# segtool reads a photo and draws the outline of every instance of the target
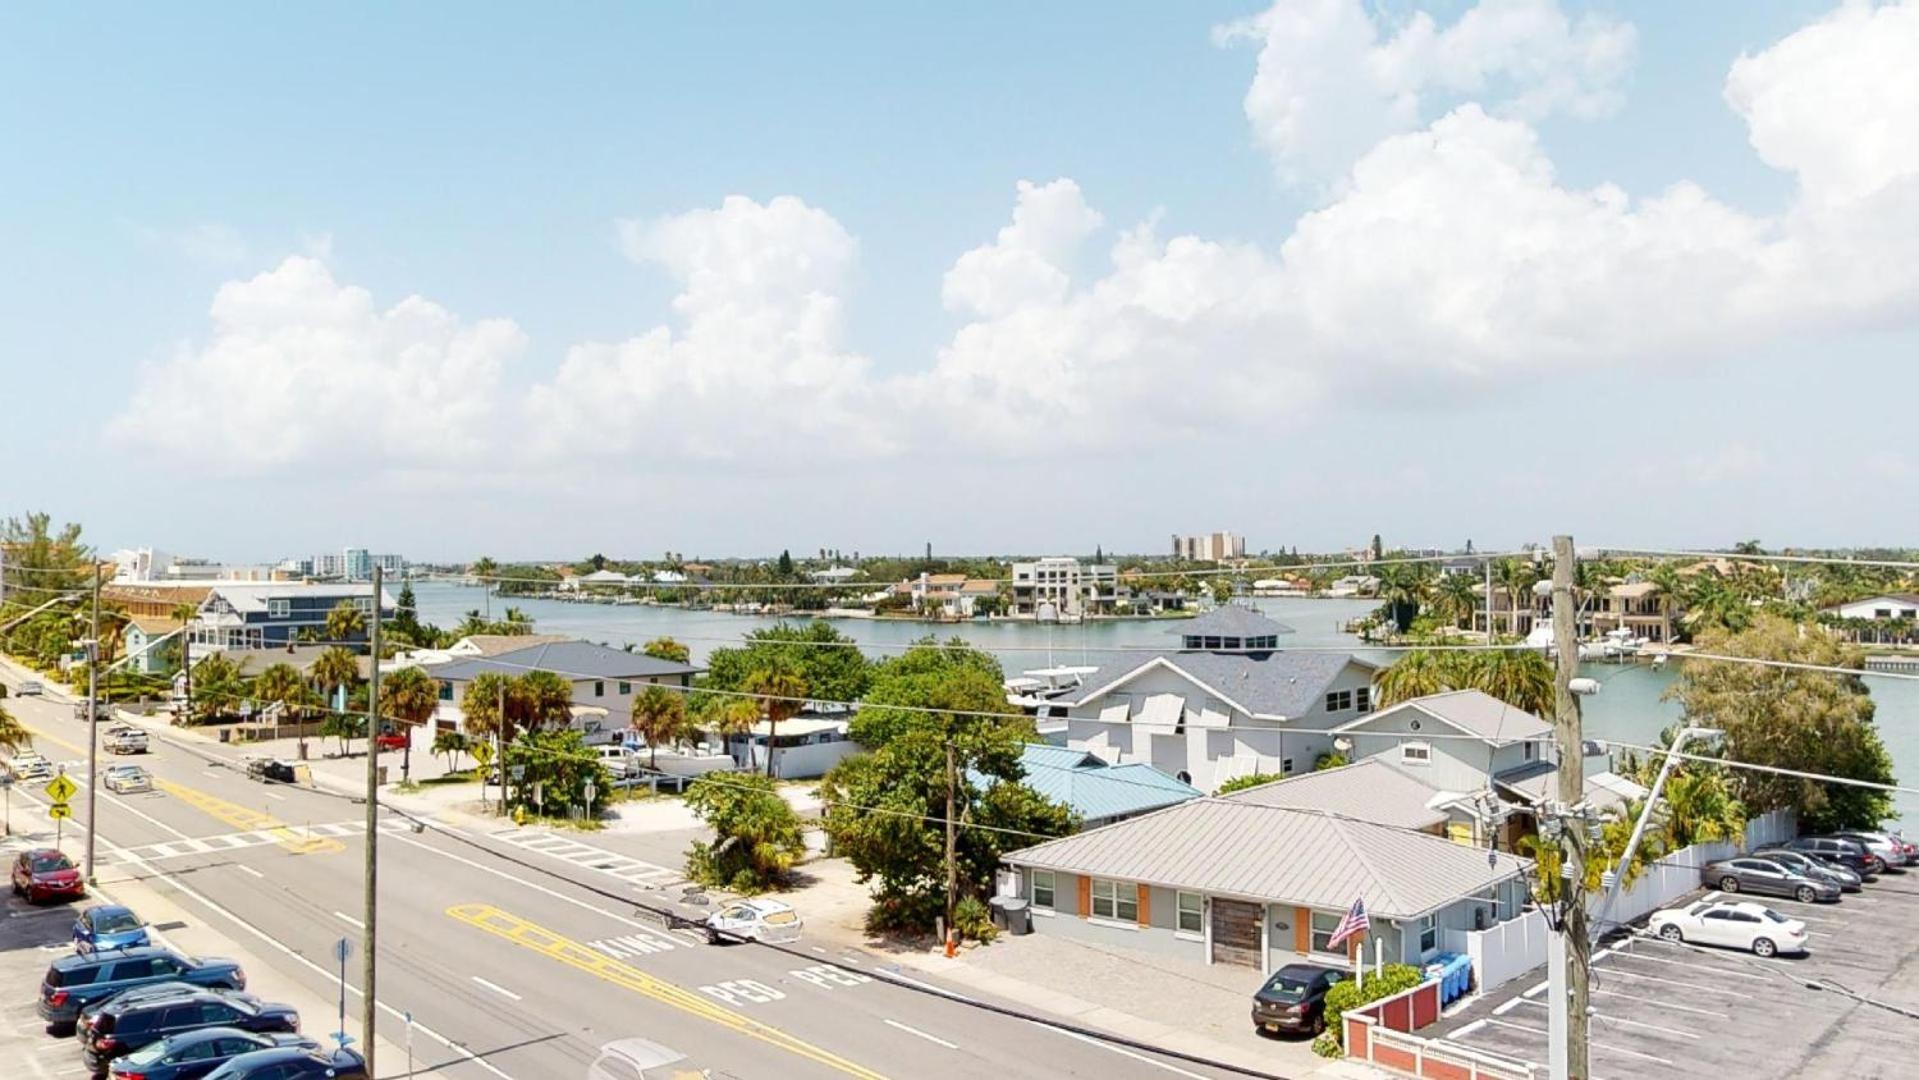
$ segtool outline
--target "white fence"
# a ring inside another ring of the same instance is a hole
[[[1722,842],[1690,846],[1664,855],[1629,888],[1622,890],[1607,917],[1609,925],[1602,930],[1640,918],[1701,887],[1701,869],[1709,863],[1796,836],[1796,823],[1790,811],[1778,810],[1748,820],[1743,846]],[[1471,957],[1477,990],[1483,993],[1546,962],[1549,933],[1544,916],[1535,910],[1482,931],[1447,930],[1442,935],[1444,948]],[[1589,898],[1589,911],[1596,920],[1604,903],[1603,894]]]

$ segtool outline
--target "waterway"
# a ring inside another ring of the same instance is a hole
[[[490,608],[496,616],[510,604],[532,616],[538,632],[569,634],[618,647],[669,635],[687,645],[696,664],[714,649],[734,645],[756,628],[772,625],[778,619],[643,605],[608,605],[518,597],[486,597],[478,587],[433,581],[414,583],[421,620],[445,627],[457,624],[468,610]],[[1102,620],[1072,625],[1045,625],[1008,620],[933,624],[906,620],[837,619],[833,624],[874,658],[897,654],[913,641],[932,633],[944,639],[956,635],[995,655],[1009,675],[1036,668],[1082,663],[1114,650],[1176,647],[1180,620]],[[1678,706],[1662,697],[1675,676],[1671,670],[1642,665],[1584,664],[1584,674],[1601,681],[1601,692],[1582,700],[1587,737],[1645,744],[1680,717]],[[1258,601],[1261,612],[1293,628],[1281,647],[1348,647],[1361,656],[1388,664],[1394,655],[1365,648],[1357,637],[1338,628],[1378,606],[1370,600],[1281,598]],[[1868,676],[1878,724],[1901,779],[1919,776],[1919,681]],[[1895,800],[1903,819],[1919,817],[1919,797],[1899,794]]]

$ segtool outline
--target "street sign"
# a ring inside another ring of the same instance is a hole
[[[0,772],[0,788],[10,788],[14,782],[13,776],[9,773]]]
[[[46,786],[45,791],[50,800],[55,803],[67,803],[77,790],[77,785],[63,773],[53,778]]]
[[[70,805],[64,802],[56,802],[49,805],[48,809],[49,817],[53,819],[66,819],[71,817],[72,813]]]
[[[341,936],[334,944],[332,948],[332,955],[336,962],[344,964],[351,955],[351,945],[349,939]]]

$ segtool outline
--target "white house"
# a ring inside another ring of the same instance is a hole
[[[1880,595],[1827,608],[1825,612],[1843,619],[1878,620],[1914,619],[1919,617],[1919,595],[1904,593]]]
[[[1288,775],[1313,769],[1319,757],[1332,751],[1332,729],[1372,711],[1372,682],[1377,665],[1345,653],[1277,651],[1276,642],[1291,629],[1249,609],[1229,604],[1181,626],[1182,650],[1112,658],[1084,680],[1082,694],[1068,703],[1066,746],[1091,752],[1112,763],[1144,762],[1208,792],[1234,777],[1256,774]]]
[[[631,724],[634,697],[649,683],[689,688],[700,668],[578,640],[543,643],[495,655],[451,661],[427,669],[441,683],[440,702],[433,725],[435,730],[460,730],[466,717],[461,707],[467,687],[482,672],[494,672],[515,677],[534,671],[555,672],[573,685],[573,704],[606,710],[604,721],[584,721],[588,743],[616,742]]]
[[[1111,564],[1082,564],[1072,557],[1048,557],[1032,562],[1012,563],[1013,611],[1015,615],[1044,620],[1075,620],[1089,614],[1111,613],[1118,600],[1118,567]]]

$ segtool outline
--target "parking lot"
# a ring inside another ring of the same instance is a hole
[[[75,1040],[52,1037],[35,1011],[37,992],[49,962],[58,956],[72,952],[71,935],[75,907],[68,904],[29,905],[5,891],[0,893],[0,956],[0,1064],[0,1076],[30,1080],[86,1076]],[[11,840],[0,843],[0,855],[8,864],[23,845]]]
[[[1591,1065],[1594,1080],[1725,1075],[1744,1079],[1913,1076],[1919,1065],[1919,867],[1911,872],[1892,871],[1837,903],[1801,904],[1791,900],[1749,897],[1806,923],[1811,935],[1807,956],[1761,959],[1748,953],[1634,937],[1611,937],[1596,950],[1592,988]],[[1544,968],[1486,995],[1422,1034],[1541,1067],[1548,1063],[1548,1014]]]

